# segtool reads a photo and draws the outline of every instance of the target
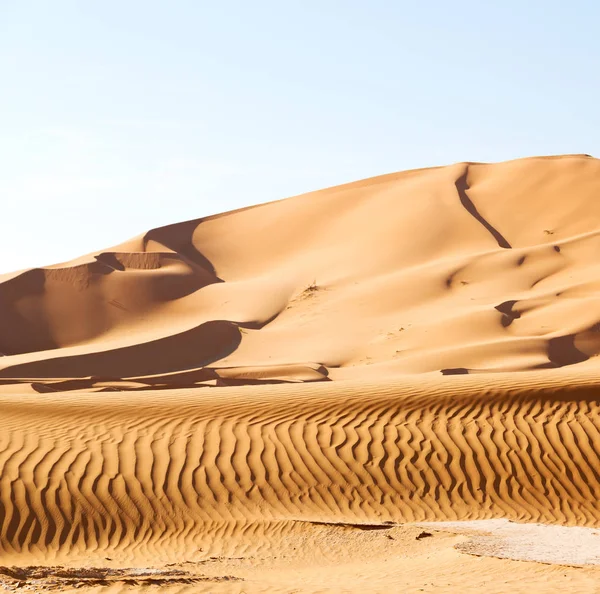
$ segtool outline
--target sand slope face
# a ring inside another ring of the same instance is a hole
[[[600,266],[600,161],[582,155],[522,160],[494,165],[470,164],[393,174],[273,203],[152,230],[117,247],[64,264],[3,275],[0,284],[0,587],[108,592],[157,589],[174,592],[524,591],[556,591],[557,585],[587,592],[599,579],[600,569],[550,568],[509,559],[539,559],[539,546],[522,555],[522,538],[538,532],[504,527],[506,534],[466,541],[460,527],[455,534],[412,523],[496,519],[600,527],[600,423],[597,355],[600,351]],[[600,544],[593,551],[576,559],[599,562]],[[598,538],[595,531],[586,531],[585,548]],[[504,557],[478,561],[472,553]],[[574,535],[564,527],[549,534]]]
[[[380,377],[430,372],[446,374],[553,368],[586,362],[600,351],[600,307],[595,295],[600,276],[596,255],[600,246],[600,161],[584,156],[527,159],[493,165],[469,164],[392,174],[260,206],[157,229],[114,248],[69,263],[0,277],[0,382],[33,384],[34,390],[127,389]]]
[[[272,539],[282,538],[290,522],[365,525],[383,528],[389,523],[445,519],[457,520],[503,517],[515,520],[597,525],[600,518],[600,417],[594,377],[580,378],[558,370],[553,380],[540,387],[539,373],[525,372],[520,389],[513,389],[511,374],[499,374],[495,388],[486,388],[480,376],[450,379],[444,388],[435,380],[382,384],[349,383],[342,395],[328,383],[293,386],[258,386],[209,391],[200,399],[196,390],[169,391],[169,398],[150,392],[96,395],[3,396],[0,426],[0,549],[6,564],[34,555],[45,560],[86,558],[95,561],[116,555],[122,562],[147,559],[177,562],[183,550],[192,560],[250,550],[256,553]]]

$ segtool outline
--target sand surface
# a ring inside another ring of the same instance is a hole
[[[0,275],[0,587],[7,590],[109,592],[419,592],[595,591],[600,589],[600,406],[598,355],[600,351],[600,161],[586,156],[562,156],[486,165],[473,163],[387,175],[276,202],[156,229],[116,247],[63,264]]]

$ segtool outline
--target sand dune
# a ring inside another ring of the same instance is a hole
[[[600,352],[600,309],[596,301],[599,207],[600,165],[594,158],[573,157],[529,159],[493,165],[469,164],[394,174],[277,202],[154,230],[115,248],[62,265],[22,272],[0,283],[0,350],[5,356],[0,374],[4,379],[97,378],[88,384],[114,382],[123,390],[130,379],[162,375],[167,386],[177,371],[176,386],[199,384],[222,377],[266,377],[265,368],[276,366],[275,378],[285,382],[284,368],[290,369],[290,380],[297,381],[297,368],[322,367],[321,377],[336,380],[424,373],[481,372],[558,367],[582,362]],[[215,370],[208,381],[197,370]],[[171,360],[156,361],[167,350]],[[184,383],[183,370],[192,372]]]
[[[540,591],[555,585],[551,570],[528,569],[506,558],[484,561],[479,571],[488,581],[461,582],[452,572],[455,565],[476,563],[458,536],[441,532],[421,540],[418,522],[498,519],[596,527],[600,524],[600,424],[597,358],[600,348],[600,266],[600,161],[584,156],[527,159],[491,165],[473,163],[398,173],[150,231],[119,246],[67,263],[0,276],[0,549],[0,583],[12,587],[21,580],[63,590],[126,591],[130,586],[166,588],[170,591],[315,591],[384,591],[428,585],[428,575],[446,582],[448,589],[501,591],[506,570],[535,581]],[[560,568],[570,588],[584,588],[600,576],[594,567],[577,574]]]

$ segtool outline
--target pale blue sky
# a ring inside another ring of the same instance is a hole
[[[588,153],[600,157],[600,3],[595,0],[349,1],[55,0],[0,0],[0,272],[61,261],[115,244],[151,228],[397,170],[466,161],[495,161],[539,154]]]

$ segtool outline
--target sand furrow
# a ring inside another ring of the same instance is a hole
[[[85,426],[80,421],[86,398],[48,395],[41,402],[25,397],[4,402],[6,413],[0,424],[4,437],[0,454],[0,546],[4,555],[87,552],[91,555],[118,549],[125,556],[164,554],[251,527],[256,522],[300,519],[331,522],[367,522],[504,517],[523,520],[596,525],[600,522],[600,481],[599,470],[600,416],[593,387],[580,386],[561,392],[553,386],[531,388],[500,397],[482,390],[471,380],[434,399],[425,388],[350,386],[344,399],[335,397],[327,387],[299,386],[285,409],[278,404],[279,387],[273,385],[264,397],[261,388],[230,389],[232,400],[190,398],[192,393],[174,392],[168,403],[148,402],[148,394],[135,394],[136,403],[117,394],[106,396],[106,406],[96,408]]]

